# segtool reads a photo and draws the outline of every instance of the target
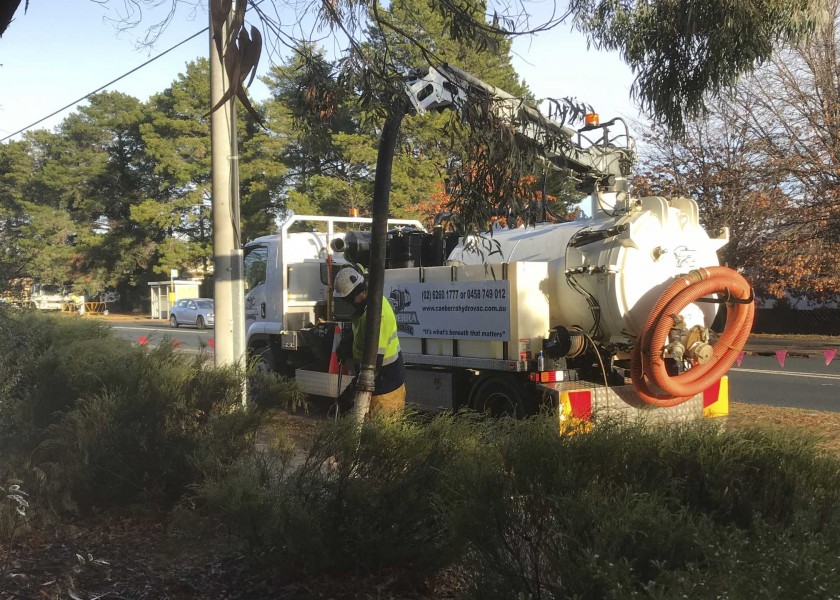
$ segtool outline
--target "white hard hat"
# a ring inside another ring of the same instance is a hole
[[[337,298],[348,298],[352,296],[354,291],[360,286],[364,284],[364,276],[355,269],[351,267],[345,267],[339,271],[335,278],[334,285],[333,296]]]

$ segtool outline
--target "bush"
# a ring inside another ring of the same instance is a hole
[[[212,513],[221,515],[232,531],[244,536],[262,550],[268,550],[287,567],[306,572],[339,571],[412,565],[427,570],[440,567],[452,559],[451,539],[443,527],[435,493],[451,456],[472,439],[469,435],[459,435],[467,423],[458,426],[452,418],[439,418],[426,427],[416,419],[377,419],[363,427],[360,440],[350,420],[323,426],[307,455],[296,460],[286,451],[273,460],[269,454],[255,455],[219,478],[208,478],[198,489],[198,496]]]
[[[76,399],[93,390],[107,385],[121,375],[114,363],[124,363],[126,353],[133,352],[130,345],[114,338],[107,328],[97,323],[80,319],[66,319],[29,311],[0,311],[0,390],[3,400],[0,406],[0,449],[12,450],[19,443],[25,446],[40,429],[55,421],[60,413],[72,407]]]
[[[275,460],[266,454],[241,463],[198,487],[207,507],[283,567],[318,573],[399,568],[424,578],[446,567],[454,569],[475,598],[667,598],[834,597],[840,588],[833,575],[840,566],[840,488],[840,462],[822,455],[807,441],[755,431],[737,435],[702,426],[655,430],[603,422],[591,434],[560,436],[551,417],[490,422],[449,415],[424,425],[415,418],[372,421],[357,438],[350,424],[326,425],[306,459],[295,464],[288,453]]]
[[[205,474],[226,470],[253,445],[253,436],[260,421],[260,411],[240,409],[243,374],[234,369],[215,369],[204,355],[186,355],[165,344],[151,350],[114,338],[108,329],[79,319],[56,318],[37,314],[20,313],[6,316],[2,324],[18,337],[2,341],[1,351],[17,350],[17,354],[0,356],[0,364],[8,365],[15,378],[1,407],[0,432],[6,451],[0,473],[25,479],[29,492],[41,496],[40,505],[56,510],[100,508],[134,502],[150,502],[167,507]]]
[[[840,585],[828,575],[840,565],[840,514],[838,510],[840,462],[820,455],[810,443],[756,431],[724,435],[710,427],[696,426],[665,430],[602,423],[591,434],[558,437],[550,420],[500,424],[485,447],[450,470],[447,487],[457,500],[444,504],[447,523],[465,545],[464,566],[476,598],[562,598],[703,597],[825,597],[820,585],[840,594]],[[771,594],[749,593],[750,585],[778,590]],[[740,586],[744,593],[727,595]],[[833,556],[819,564],[819,556]]]

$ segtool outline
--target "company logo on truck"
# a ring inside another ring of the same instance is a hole
[[[677,268],[684,269],[692,269],[697,268],[696,250],[683,245],[675,248],[674,253]]]
[[[411,305],[411,299],[410,292],[405,287],[397,287],[391,289],[388,299],[394,311],[399,331],[410,335],[414,335],[414,325],[419,325],[419,320],[415,311],[410,311],[404,310]]]

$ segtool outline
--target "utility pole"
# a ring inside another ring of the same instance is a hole
[[[210,114],[211,145],[213,250],[214,258],[215,366],[240,365],[244,367],[245,351],[243,255],[241,247],[240,227],[238,150],[235,96]],[[210,108],[216,106],[230,86],[228,75],[213,38],[213,22],[211,10],[210,30]],[[230,20],[229,14],[221,32],[222,39],[226,39]]]

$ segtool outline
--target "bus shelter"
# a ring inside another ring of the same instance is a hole
[[[149,282],[151,297],[151,318],[165,320],[169,318],[171,308],[178,300],[199,297],[199,292],[200,280],[166,280],[168,281]]]

